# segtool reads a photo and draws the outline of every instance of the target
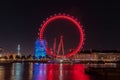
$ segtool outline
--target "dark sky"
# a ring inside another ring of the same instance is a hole
[[[17,50],[17,45],[20,44],[21,46],[21,52],[26,54],[35,52],[34,51],[34,45],[36,38],[37,40],[38,35],[37,35],[39,31],[38,30],[43,21],[44,20],[51,15],[58,13],[66,13],[72,15],[78,19],[81,23],[82,24],[85,31],[85,39],[86,37],[85,43],[83,48],[86,49],[120,49],[120,7],[119,3],[115,2],[90,2],[91,0],[89,2],[85,2],[78,0],[50,0],[42,2],[42,0],[34,1],[36,0],[2,0],[4,1],[0,1],[0,47],[2,47],[6,50],[4,51],[16,52]],[[66,29],[66,33],[68,30],[70,29]]]

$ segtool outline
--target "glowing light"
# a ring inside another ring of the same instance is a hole
[[[41,40],[37,39],[35,43],[35,55],[36,59],[39,59],[41,57],[46,57],[46,50],[45,52],[46,45],[46,41],[45,40]]]
[[[33,79],[36,80],[46,80],[46,75],[47,77],[46,72],[46,64],[36,64],[32,65],[34,66],[33,70],[34,68],[33,75]]]
[[[88,75],[84,72],[85,68],[85,66],[80,64],[76,64],[72,65],[68,64],[47,64],[47,72],[46,76],[47,74],[47,79],[52,80],[91,80],[89,75]]]
[[[80,64],[75,64],[73,67],[73,71],[72,75],[73,73],[72,77],[74,77],[71,79],[76,80],[90,80],[90,75],[89,77],[86,73],[85,75],[84,69],[85,71],[85,66]]]
[[[14,79],[19,80],[23,80],[22,73],[23,75],[24,64],[19,63],[15,63],[14,66]]]
[[[57,14],[53,16],[49,16],[51,17],[45,21],[44,22],[42,26],[41,25],[40,36],[40,40],[42,40],[44,35],[43,35],[45,30],[47,26],[48,25],[52,22],[58,19],[65,19],[71,22],[76,26],[79,31],[80,36],[79,37],[79,42],[77,47],[75,48],[77,49],[73,49],[75,50],[71,52],[66,54],[63,56],[58,56],[55,54],[51,54],[51,51],[47,49],[46,50],[46,51],[48,54],[53,56],[54,57],[69,57],[75,54],[79,51],[80,51],[81,47],[82,48],[84,41],[84,32],[81,25],[80,24],[77,20],[78,19],[76,19],[69,15],[63,14],[58,14],[57,16]]]

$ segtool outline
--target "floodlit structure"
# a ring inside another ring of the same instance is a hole
[[[35,43],[35,55],[36,59],[42,58],[46,57],[46,49],[45,51],[46,47],[46,41],[44,40],[37,39]]]
[[[17,51],[17,55],[20,55],[20,44],[18,44]]]

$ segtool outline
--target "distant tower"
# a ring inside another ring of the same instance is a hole
[[[20,55],[20,44],[18,44],[17,50],[17,52],[18,50],[17,55]]]
[[[46,57],[46,49],[45,51],[46,47],[46,41],[44,40],[37,39],[35,43],[35,55],[36,59],[39,59],[41,56],[42,58]]]

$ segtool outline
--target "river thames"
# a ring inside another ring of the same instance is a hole
[[[0,64],[0,80],[119,80],[120,78],[120,67],[119,65],[114,63],[98,64],[61,64],[53,63],[55,64],[47,63],[29,63],[25,62],[27,63],[20,63]]]

